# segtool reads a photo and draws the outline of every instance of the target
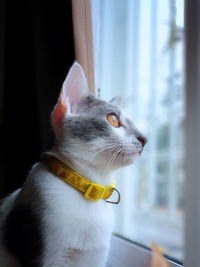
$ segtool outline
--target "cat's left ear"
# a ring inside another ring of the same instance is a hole
[[[122,97],[121,96],[117,96],[115,97],[109,101],[111,104],[118,106],[120,106],[122,102]]]
[[[71,68],[63,84],[58,101],[52,113],[51,122],[52,120],[52,125],[53,127],[57,127],[61,126],[65,116],[68,114],[77,112],[82,97],[87,95],[89,92],[85,75],[83,70],[81,66],[76,61]]]

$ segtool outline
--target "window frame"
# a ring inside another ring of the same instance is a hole
[[[82,67],[86,76],[89,89],[92,94],[95,94],[95,86],[94,63],[93,40],[92,16],[91,8],[91,4],[92,4],[90,0],[83,0],[81,1],[77,0],[73,0],[72,2],[71,0],[72,8],[72,15],[73,27],[74,39],[75,57],[78,62]]]
[[[119,267],[123,266],[130,267],[136,266],[149,267],[151,263],[151,249],[138,243],[129,240],[122,237],[118,235],[113,235],[111,239],[110,249],[107,261],[107,267]],[[182,263],[175,260],[165,255],[166,259],[169,264],[170,267],[179,267],[183,266]]]
[[[200,70],[200,33],[198,27],[200,24],[200,0],[192,0],[194,1],[185,0],[185,72],[186,112],[186,164],[186,206],[185,229],[185,254],[184,267],[199,266],[200,236],[200,210],[198,206],[200,202],[200,193],[199,195],[200,182],[199,178],[200,168],[199,160],[200,156],[200,144],[199,140],[200,126],[200,118],[199,120],[200,108],[199,102],[200,96],[200,80],[199,76]]]

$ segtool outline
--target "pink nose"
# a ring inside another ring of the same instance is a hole
[[[143,147],[144,147],[147,142],[147,139],[143,136],[138,136],[137,139],[141,142]]]

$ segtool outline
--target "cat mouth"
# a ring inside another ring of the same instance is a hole
[[[129,158],[134,157],[139,155],[140,156],[143,150],[143,149],[135,151],[136,150],[130,150],[119,148],[118,148],[113,151],[113,155],[115,155],[117,157]]]
[[[143,151],[143,147],[139,152],[139,157],[142,153]]]
[[[134,150],[129,148],[125,148],[121,146],[116,148],[112,151],[113,156],[112,157],[113,162],[114,162],[119,166],[125,166],[133,164],[135,161],[135,159],[141,155],[143,149],[142,148],[138,149],[140,148]]]

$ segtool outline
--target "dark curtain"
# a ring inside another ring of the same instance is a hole
[[[9,0],[4,1],[4,38],[3,52],[4,56],[3,63],[3,78],[4,82],[0,89],[3,97],[3,111],[1,123],[1,196],[19,187],[21,187],[32,165],[40,159],[40,153],[50,148],[53,142],[53,135],[50,126],[50,114],[58,98],[62,83],[68,71],[74,60],[74,45],[72,28],[71,1],[67,0],[52,1],[42,0],[23,0],[21,1]]]

